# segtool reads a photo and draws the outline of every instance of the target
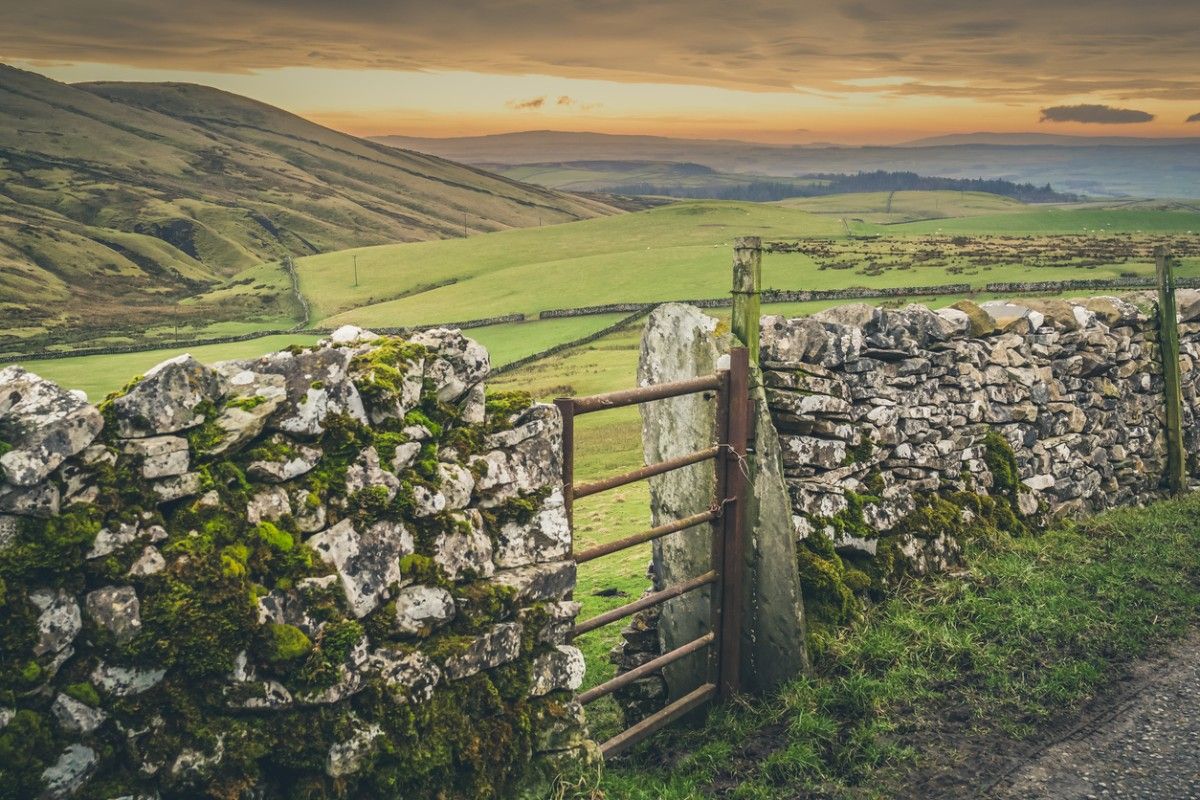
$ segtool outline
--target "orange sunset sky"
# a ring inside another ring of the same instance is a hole
[[[1200,6],[1193,2],[1090,0],[1010,0],[1002,4],[932,0],[850,0],[843,2],[560,0],[556,2],[318,2],[314,0],[112,0],[105,2],[41,1],[16,5],[6,13],[0,60],[68,82],[95,80],[167,80],[203,83],[256,98],[350,133],[450,136],[547,129],[787,142],[892,143],[929,135],[986,130],[1133,136],[1200,136]]]

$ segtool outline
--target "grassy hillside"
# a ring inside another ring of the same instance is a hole
[[[1150,246],[1168,233],[1179,245],[1186,275],[1199,267],[1200,239],[1190,238],[1186,231],[1200,231],[1200,212],[1087,208],[1079,210],[1022,206],[994,196],[951,193],[897,193],[901,217],[945,203],[953,213],[981,215],[909,224],[881,224],[862,211],[887,200],[870,195],[822,199],[805,207],[710,201],[680,203],[639,213],[468,239],[370,248],[298,259],[301,284],[323,324],[405,325],[607,303],[725,296],[728,291],[731,242],[735,236],[755,234],[771,239],[815,237],[824,255],[769,255],[764,262],[764,286],[783,289],[825,289],[858,286],[890,287],[946,283],[1119,277],[1126,274],[1152,274]],[[1084,229],[1097,234],[1129,233],[1126,250],[1133,252],[1102,264],[1085,263],[1091,242]],[[1050,233],[1082,234],[1055,243],[1024,239]],[[950,232],[974,234],[978,240],[953,242]],[[1057,247],[1054,257],[1034,259],[1033,252]],[[353,255],[358,262],[359,286],[353,284]],[[869,240],[847,238],[848,233],[886,238]]]
[[[873,223],[886,224],[936,218],[965,217],[1011,213],[1030,210],[1029,206],[1017,200],[982,192],[932,191],[898,191],[890,192],[850,193],[779,201],[779,205],[818,214],[834,215]]]
[[[464,240],[370,248],[357,251],[360,286],[353,287],[350,252],[298,259],[302,290],[315,301],[314,315],[330,324],[402,325],[613,302],[719,296],[727,291],[729,251],[734,236],[756,234],[767,237],[836,236],[842,232],[840,221],[776,206],[700,200],[637,213],[546,228],[522,230]]]
[[[7,335],[32,337],[49,328],[91,332],[100,327],[140,328],[161,317],[175,302],[239,271],[280,257],[337,250],[356,245],[432,239],[586,218],[614,211],[602,203],[524,184],[430,156],[395,149],[329,130],[276,108],[210,88],[179,84],[63,84],[0,64],[0,304]],[[270,293],[242,293],[210,308],[184,308],[177,313],[196,318],[278,317],[287,311],[261,302]]]

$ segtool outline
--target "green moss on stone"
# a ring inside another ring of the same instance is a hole
[[[267,660],[273,663],[288,662],[296,660],[310,652],[313,646],[311,640],[297,627],[287,624],[277,624],[273,623],[266,626],[265,634],[264,655]]]
[[[100,698],[98,693],[92,683],[84,681],[67,685],[63,690],[67,695],[87,705],[94,707],[100,706]]]

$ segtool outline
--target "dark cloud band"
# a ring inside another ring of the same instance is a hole
[[[1115,97],[1200,100],[1200,78],[1195,69],[1195,5],[1172,0],[1007,0],[1001,13],[994,5],[946,0],[816,0],[806,3],[780,3],[776,0],[657,0],[608,0],[598,3],[565,3],[552,0],[456,0],[437,4],[414,0],[212,0],[41,0],[5,17],[0,59],[115,63],[146,67],[235,72],[291,66],[387,69],[435,69],[711,85],[753,90],[871,91],[892,94],[975,97],[992,100],[1066,97],[1074,87]],[[854,79],[883,75],[906,77],[904,86],[855,86]]]
[[[1135,109],[1128,109],[1096,104],[1083,104],[1067,106],[1055,106],[1042,109],[1041,122],[1072,122],[1096,124],[1129,124],[1149,122],[1155,118],[1153,114]]]

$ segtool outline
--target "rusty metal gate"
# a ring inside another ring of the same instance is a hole
[[[710,570],[576,624],[571,637],[579,636],[707,585],[712,585],[712,625],[707,633],[644,664],[579,694],[579,702],[588,704],[693,653],[708,649],[708,681],[600,745],[605,757],[615,755],[713,698],[724,698],[739,690],[744,509],[748,490],[745,463],[750,422],[748,352],[744,347],[731,350],[729,367],[702,377],[599,395],[555,400],[563,420],[563,482],[567,514],[574,531],[574,500],[709,460],[716,460],[716,482],[713,502],[709,510],[572,554],[578,565],[671,534],[712,523],[713,534]],[[577,416],[626,406],[715,390],[717,407],[714,443],[711,447],[622,474],[587,483],[574,482],[574,421]]]

